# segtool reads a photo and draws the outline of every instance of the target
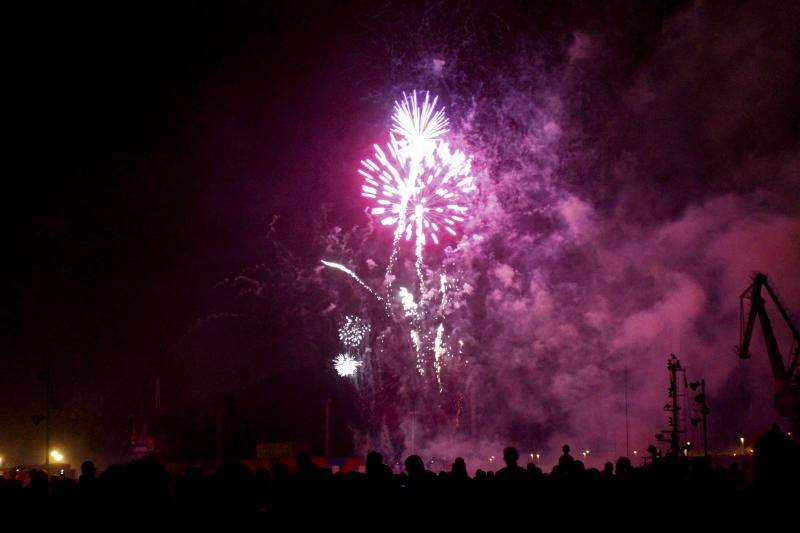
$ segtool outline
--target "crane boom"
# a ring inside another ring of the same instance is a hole
[[[766,275],[759,272],[754,275],[752,284],[740,295],[740,342],[737,350],[741,359],[750,358],[750,346],[757,317],[760,324],[775,384],[776,409],[781,415],[796,418],[800,407],[800,384],[797,373],[798,358],[800,354],[800,334],[777,296],[768,283]],[[794,345],[789,362],[786,366],[765,305],[766,301],[762,295],[762,288],[766,290],[792,334]],[[745,320],[745,299],[750,299],[750,308]]]

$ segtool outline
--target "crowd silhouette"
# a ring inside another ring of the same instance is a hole
[[[78,481],[59,476],[49,477],[42,471],[29,471],[24,482],[12,477],[0,480],[0,502],[8,510],[28,512],[159,513],[194,516],[257,514],[299,520],[321,517],[433,517],[468,520],[482,516],[577,525],[619,524],[642,519],[666,525],[672,520],[697,520],[709,526],[755,527],[770,524],[797,526],[798,447],[776,426],[757,443],[752,460],[752,473],[735,463],[728,467],[713,466],[700,457],[690,461],[668,456],[636,468],[626,456],[605,464],[602,470],[587,467],[572,456],[566,444],[557,464],[547,473],[532,463],[520,467],[518,450],[510,446],[502,453],[505,465],[496,472],[479,470],[470,478],[465,460],[457,457],[449,470],[435,473],[427,469],[420,455],[406,457],[403,474],[395,474],[378,451],[366,455],[365,472],[337,472],[317,466],[306,452],[298,455],[292,472],[280,461],[254,471],[242,463],[222,463],[211,476],[194,466],[173,477],[155,458],[147,457],[122,465],[112,465],[100,474],[90,460],[83,463]]]

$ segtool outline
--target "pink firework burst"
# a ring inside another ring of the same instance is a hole
[[[475,181],[471,171],[471,159],[459,150],[452,150],[441,137],[447,130],[448,122],[443,109],[435,110],[436,98],[431,101],[427,92],[421,108],[414,91],[411,97],[405,95],[402,103],[396,102],[392,119],[394,124],[385,150],[376,144],[373,158],[362,160],[362,167],[358,172],[363,176],[362,195],[375,201],[377,205],[371,209],[372,214],[381,217],[382,225],[395,226],[395,237],[405,236],[408,241],[414,236],[418,247],[426,244],[429,239],[437,245],[442,230],[456,236],[456,226],[463,221],[467,210],[465,198],[476,190]]]

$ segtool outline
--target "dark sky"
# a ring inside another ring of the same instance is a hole
[[[322,138],[314,132],[334,129],[346,135],[358,126],[347,117],[360,103],[350,95],[335,61],[351,21],[347,12],[325,3],[267,2],[241,3],[127,3],[104,6],[63,6],[19,11],[12,18],[16,39],[8,107],[12,119],[14,171],[7,173],[3,230],[6,236],[4,344],[0,420],[24,436],[21,440],[4,430],[1,447],[29,458],[30,415],[40,411],[36,370],[50,365],[56,378],[63,413],[78,416],[127,416],[134,410],[146,367],[158,368],[173,355],[175,343],[205,311],[203,302],[214,283],[259,260],[273,214],[284,215],[298,243],[309,236],[301,221],[334,186],[331,177],[352,167],[330,163],[352,144]]]
[[[205,412],[222,396],[259,387],[278,400],[254,400],[254,410],[289,412],[266,419],[274,427],[257,438],[318,441],[322,398],[342,393],[326,371],[279,374],[280,358],[299,349],[290,332],[265,323],[266,352],[238,346],[234,328],[195,336],[196,324],[216,309],[218,283],[270,258],[267,232],[276,215],[282,244],[301,256],[313,238],[312,222],[323,202],[333,204],[332,222],[346,226],[364,222],[354,173],[365,149],[382,136],[400,73],[415,72],[408,57],[439,53],[458,68],[458,77],[436,81],[440,93],[452,88],[454,114],[465,111],[472,88],[486,101],[504,102],[502,91],[492,95],[491,65],[470,65],[458,50],[478,50],[502,56],[512,34],[527,37],[528,49],[507,50],[528,58],[532,47],[541,63],[508,67],[539,69],[543,80],[557,80],[562,108],[543,97],[534,103],[562,118],[560,185],[593,206],[619,242],[640,230],[614,227],[624,215],[644,227],[674,222],[693,202],[728,192],[744,194],[760,187],[779,195],[797,181],[795,173],[757,183],[746,156],[791,160],[797,137],[797,99],[778,74],[760,82],[769,65],[791,65],[792,49],[782,50],[763,32],[794,11],[781,4],[775,12],[748,3],[730,13],[685,2],[541,3],[435,3],[438,20],[475,20],[468,13],[490,13],[485,30],[471,32],[468,25],[427,34],[431,50],[415,49],[422,27],[427,8],[412,3],[270,2],[115,2],[110,5],[18,7],[5,18],[12,29],[6,80],[11,162],[5,174],[2,366],[0,370],[0,454],[27,461],[38,456],[42,431],[29,422],[43,404],[36,370],[51,367],[60,403],[55,439],[76,454],[108,453],[122,440],[148,368],[160,374],[165,412],[178,416],[189,411]],[[719,98],[713,68],[723,73],[741,55],[736,88]],[[730,53],[740,28],[751,28],[769,43]],[[514,164],[496,160],[498,190],[502,192],[502,174]],[[339,418],[337,443],[347,441],[346,425]],[[725,117],[741,115],[742,125],[727,125]],[[586,178],[592,171],[605,172],[610,179]],[[781,75],[796,85],[796,68]],[[532,76],[531,92],[546,92]],[[730,181],[721,168],[737,170]],[[752,112],[729,110],[753,104]],[[715,133],[695,142],[701,130]],[[396,40],[380,33],[397,29]]]

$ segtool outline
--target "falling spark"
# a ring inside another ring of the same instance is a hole
[[[358,283],[364,288],[378,299],[382,301],[382,297],[378,295],[375,291],[359,278],[354,272],[343,265],[338,263],[330,262],[325,260],[321,260],[321,263],[327,267],[339,270],[349,275]]]
[[[441,296],[440,309],[443,312],[447,305],[448,281],[446,274],[442,273],[440,276],[440,292]]]
[[[410,335],[413,344],[415,349],[416,355],[416,368],[420,375],[424,375],[424,369],[422,355],[422,345],[419,333],[415,330],[411,330]]]
[[[414,299],[413,294],[404,287],[401,287],[399,291],[399,298],[403,308],[406,317],[419,318],[418,306]]]
[[[363,364],[348,354],[339,354],[333,361],[334,366],[339,376],[344,377],[351,377],[355,375],[358,369]]]
[[[444,329],[443,323],[440,323],[437,329],[434,344],[434,368],[436,375],[437,382],[439,387],[439,391],[442,392],[443,390],[441,379],[442,359],[446,351],[443,345],[442,340]]]

